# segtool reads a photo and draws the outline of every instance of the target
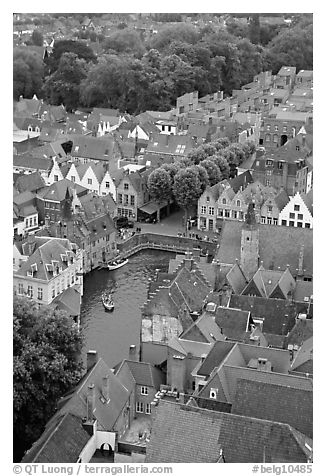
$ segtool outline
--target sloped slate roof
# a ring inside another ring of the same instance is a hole
[[[148,363],[128,360],[124,360],[122,364],[128,366],[136,384],[145,386],[149,387],[153,387],[157,390],[159,390],[161,384],[165,383],[164,374],[159,370],[152,365]]]
[[[29,168],[37,170],[43,170],[47,171],[51,169],[53,165],[53,161],[51,159],[34,157],[29,153],[25,154],[19,155],[14,155],[13,158],[13,166],[16,167],[22,167]]]
[[[67,179],[63,179],[53,183],[49,186],[45,188],[38,192],[38,196],[44,200],[51,200],[61,202],[66,198],[67,190],[72,196],[72,189],[76,190],[77,195],[87,190],[86,188]]]
[[[267,383],[261,382],[256,382],[238,378],[236,394],[232,407],[232,413],[235,414],[257,418],[261,418],[282,423],[286,423],[311,438],[313,437],[313,394],[312,390],[305,390]]]
[[[150,441],[147,446],[145,463],[217,463],[222,449],[226,462],[230,463],[259,462],[307,462],[307,450],[304,445],[305,436],[295,433],[289,425],[197,408],[189,405],[181,405],[161,400],[156,410],[152,428]],[[311,445],[311,440],[307,439]]]
[[[95,388],[95,405],[94,416],[97,420],[98,424],[98,428],[107,431],[112,430],[114,425],[123,409],[129,397],[129,392],[120,381],[113,373],[104,361],[100,358],[97,362],[82,379],[72,392],[62,399],[59,403],[59,409],[56,415],[59,414],[71,413],[81,418],[86,417],[86,401],[89,384],[94,384]],[[102,378],[108,375],[109,399],[108,403],[103,403],[100,399],[102,393]]]
[[[306,275],[312,275],[313,269],[313,230],[293,227],[266,225],[259,224],[259,255],[264,264],[264,269],[279,269],[284,270],[289,263],[292,276],[297,275],[297,270],[299,263],[299,256],[300,246],[304,244],[304,253],[303,266]],[[221,263],[229,264],[233,264],[236,258],[240,260],[242,222],[232,221],[225,221],[222,232],[220,246],[217,252],[217,257]]]
[[[209,376],[214,368],[219,366],[234,346],[236,344],[232,342],[221,341],[216,342],[199,369],[197,373],[200,375]]]
[[[18,178],[16,179],[15,184],[16,189],[21,193],[27,191],[34,192],[44,187],[45,187],[45,183],[39,172],[38,173],[37,171],[30,174],[19,174]]]
[[[82,426],[82,419],[70,413],[67,413],[54,419],[38,440],[34,443],[32,447],[25,455],[22,460],[22,463],[76,463],[81,452],[91,437]]]

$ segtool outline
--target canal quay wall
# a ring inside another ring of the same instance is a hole
[[[136,234],[125,241],[117,244],[117,249],[122,257],[127,258],[142,250],[149,249],[155,249],[163,251],[169,251],[179,253],[185,253],[194,249],[200,249],[202,255],[214,256],[216,251],[217,243],[190,238],[170,236],[153,233],[143,233],[141,234]]]

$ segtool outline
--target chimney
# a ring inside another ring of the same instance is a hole
[[[105,399],[107,402],[109,399],[109,384],[108,375],[107,375],[102,378],[102,395]]]
[[[88,371],[96,364],[98,359],[98,355],[96,350],[89,350],[87,353],[87,360],[86,367],[87,371]]]
[[[89,423],[93,422],[94,418],[93,411],[94,413],[95,407],[95,385],[92,383],[88,385],[87,401],[86,399],[87,405],[87,406],[86,422]]]
[[[137,350],[136,345],[132,344],[134,345],[130,345],[129,350],[129,360],[132,361],[138,361],[137,358]]]
[[[303,269],[304,251],[304,247],[303,243],[300,247],[299,255],[298,272],[298,276],[302,276],[303,274]]]

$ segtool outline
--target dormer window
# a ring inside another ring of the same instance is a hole
[[[217,398],[218,393],[218,389],[214,388],[211,388],[210,391],[210,397],[208,398],[216,400]]]
[[[226,204],[226,199],[224,197],[222,200],[223,205],[224,204]]]
[[[207,203],[208,202],[210,202],[210,197],[208,195],[206,198]]]

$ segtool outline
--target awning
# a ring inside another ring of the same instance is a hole
[[[156,212],[166,206],[168,203],[169,202],[165,201],[159,204],[155,202],[149,202],[141,207],[139,207],[139,210],[149,215],[150,215]]]

